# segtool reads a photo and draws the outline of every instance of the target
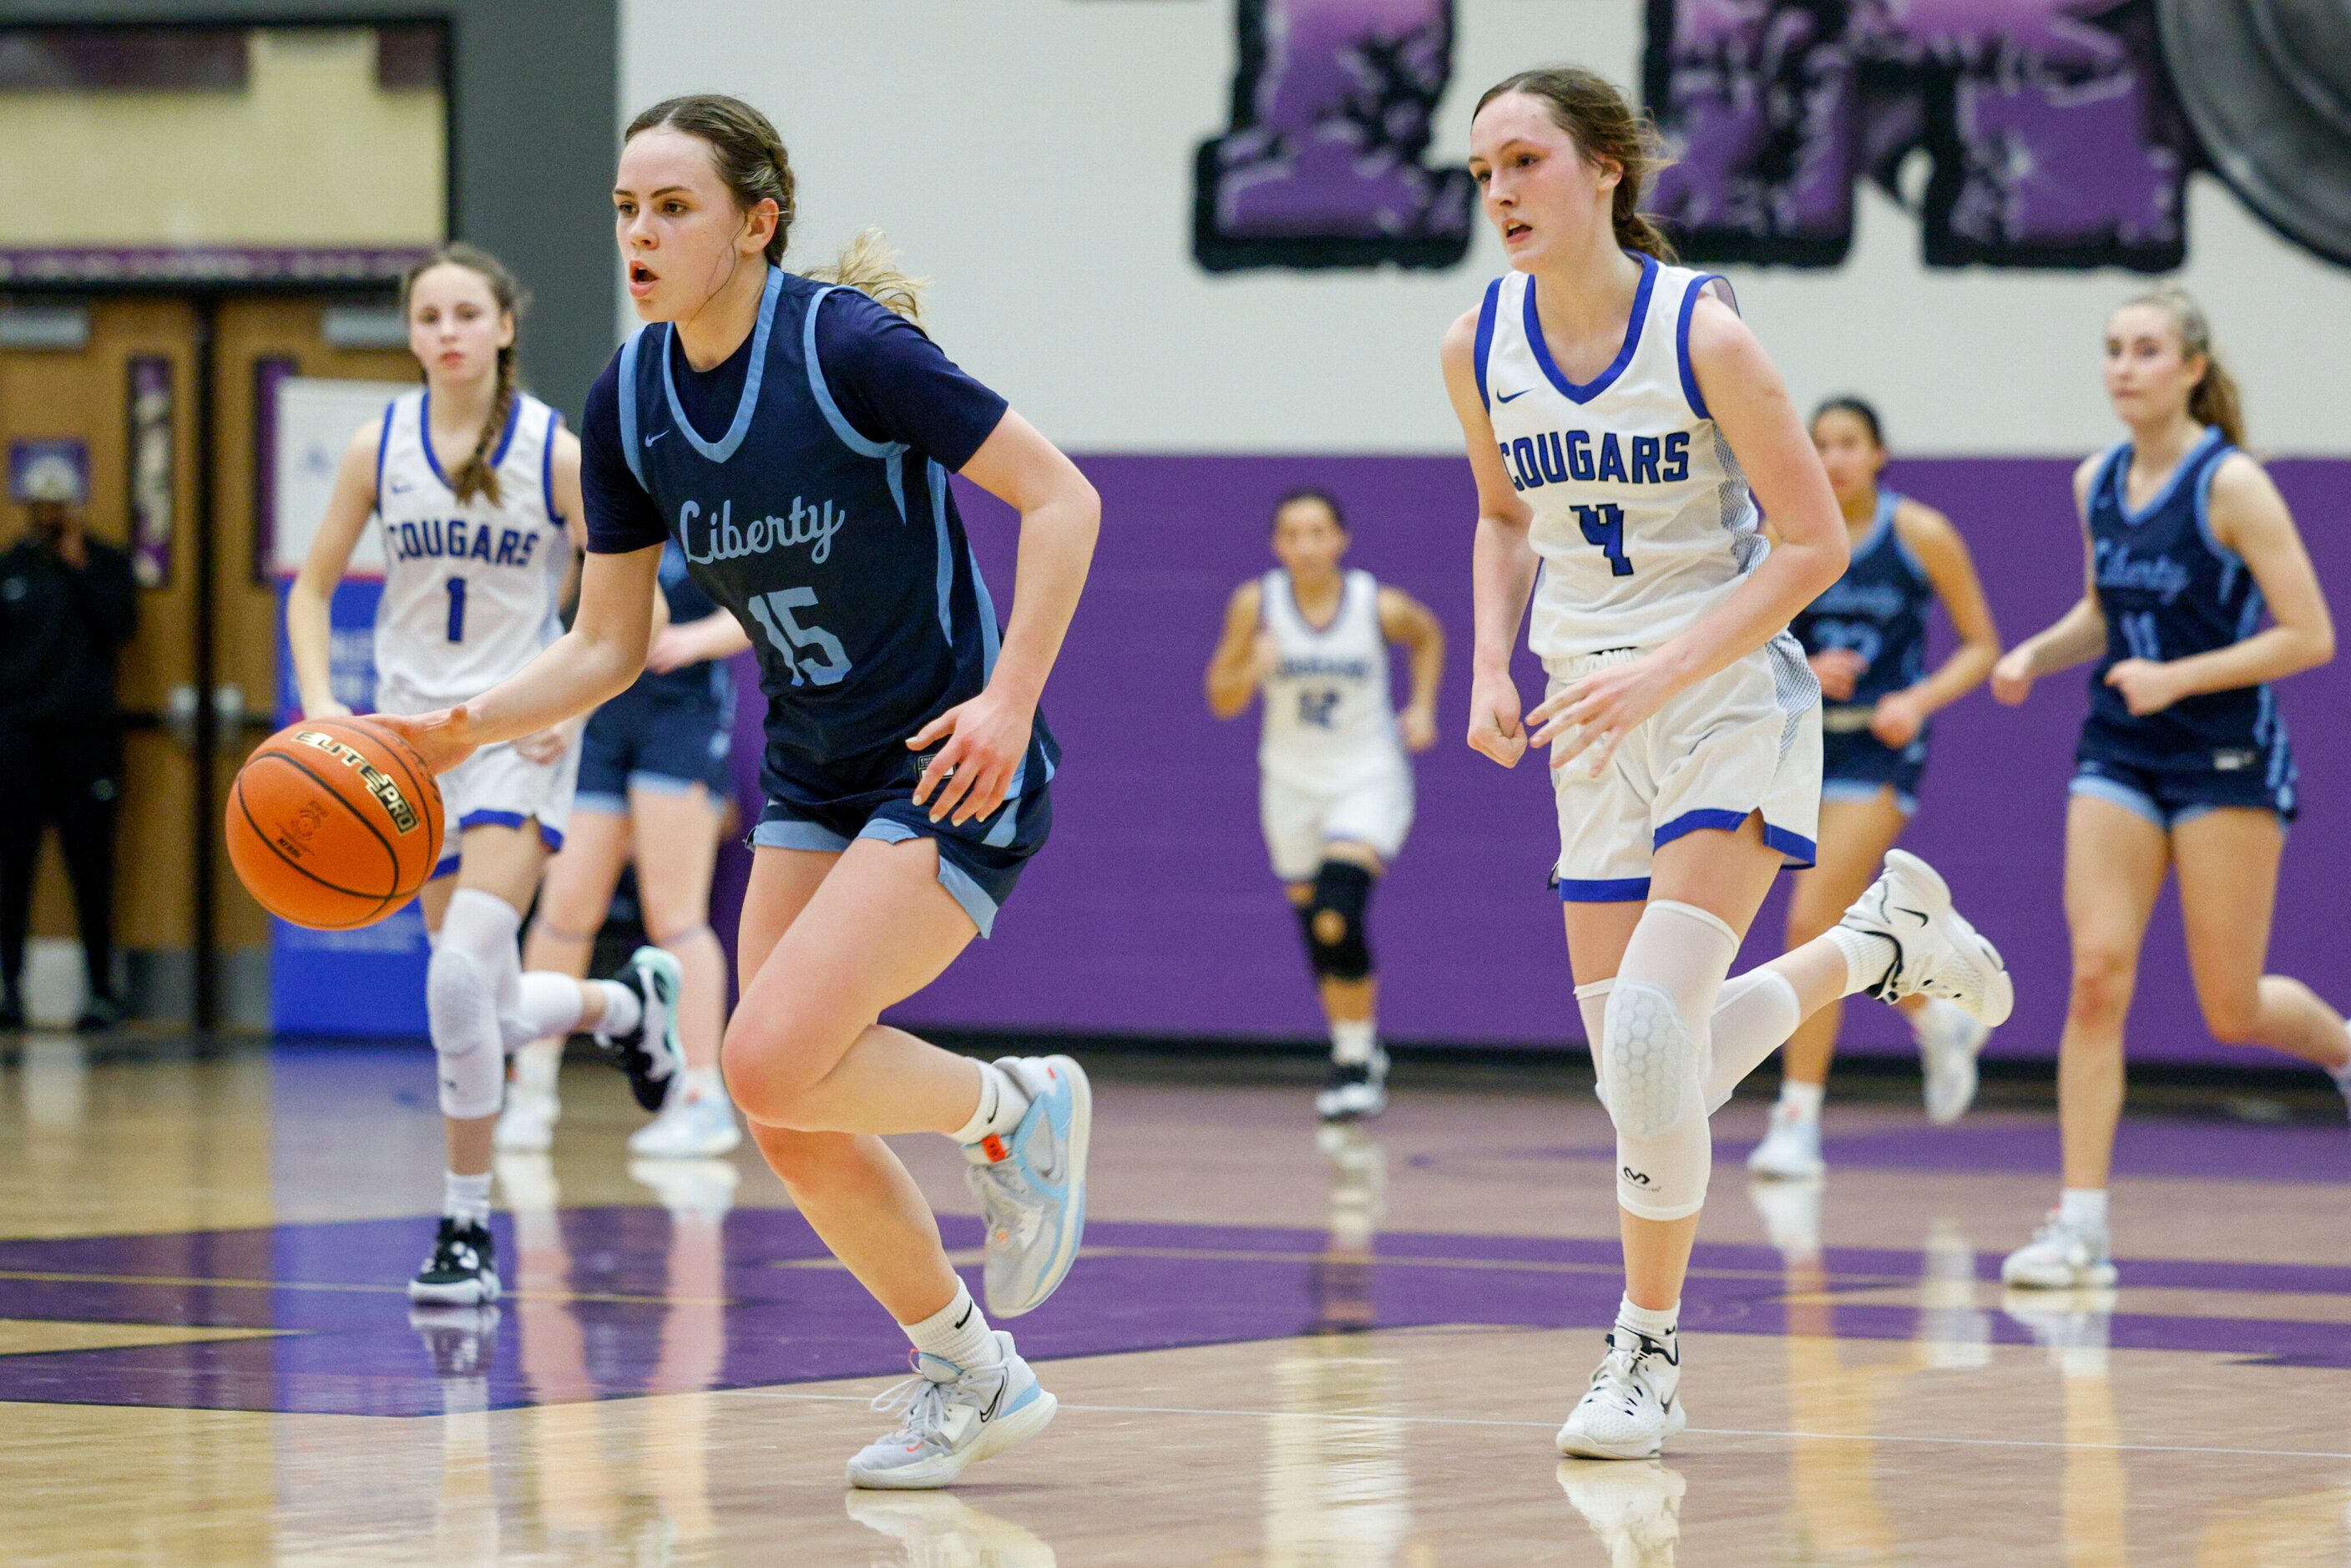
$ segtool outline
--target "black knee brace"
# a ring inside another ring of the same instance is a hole
[[[1365,934],[1365,916],[1374,877],[1368,868],[1350,862],[1324,861],[1317,871],[1309,902],[1298,909],[1311,967],[1317,977],[1353,982],[1368,977],[1373,960]]]

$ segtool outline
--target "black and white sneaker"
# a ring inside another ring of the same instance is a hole
[[[608,1036],[599,1031],[595,1037],[628,1076],[635,1101],[646,1112],[661,1111],[673,1081],[684,1068],[676,1021],[676,1002],[682,988],[682,971],[676,958],[659,947],[648,945],[637,949],[613,980],[638,995],[641,1011],[637,1028],[622,1035]]]
[[[1388,1070],[1388,1055],[1383,1047],[1374,1044],[1368,1062],[1351,1064],[1333,1063],[1325,1086],[1316,1096],[1316,1112],[1325,1122],[1343,1122],[1379,1115],[1388,1103],[1385,1084]]]
[[[444,1216],[440,1220],[434,1248],[408,1287],[412,1301],[469,1307],[496,1301],[501,1290],[495,1264],[495,1244],[489,1230],[482,1224]]]

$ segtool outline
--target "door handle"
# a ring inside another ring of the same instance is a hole
[[[172,687],[168,694],[162,716],[163,727],[183,748],[193,749],[199,696],[196,687],[190,684],[181,684]]]

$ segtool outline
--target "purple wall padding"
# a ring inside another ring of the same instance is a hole
[[[1068,758],[1055,787],[1056,828],[989,940],[894,1015],[917,1025],[1214,1038],[1303,1039],[1320,1032],[1293,920],[1267,866],[1256,820],[1255,715],[1220,726],[1206,713],[1200,677],[1230,590],[1267,566],[1267,509],[1286,486],[1313,481],[1341,495],[1354,528],[1353,561],[1428,601],[1452,635],[1437,749],[1418,760],[1419,822],[1374,905],[1373,935],[1384,977],[1383,1031],[1399,1041],[1557,1046],[1579,1037],[1556,902],[1543,883],[1557,844],[1541,758],[1506,773],[1464,747],[1472,486],[1459,458],[1123,456],[1083,460],[1104,501],[1104,533],[1087,595],[1046,699]],[[1920,817],[1906,841],[1943,871],[2015,971],[2020,1003],[1994,1053],[2053,1056],[2069,979],[2061,894],[2064,791],[2085,685],[2074,673],[2048,681],[2023,710],[2001,709],[1979,693],[1940,717]],[[1949,459],[1896,464],[1888,483],[1949,512],[1970,538],[2004,635],[2013,641],[2044,626],[2080,592],[2082,554],[2065,459]],[[2351,669],[2340,665],[2289,682],[2283,698],[2303,770],[2304,814],[2291,839],[2273,946],[2273,967],[2305,977],[2343,1006],[2351,990],[2336,979],[2351,949],[2327,881],[2351,862],[2351,740],[2343,727]],[[2133,1051],[2142,1058],[2277,1064],[2283,1058],[2215,1046],[2203,1030],[2187,971],[2175,901],[2168,894],[2149,939],[2134,1014]],[[2351,463],[2287,460],[2273,466],[2337,604],[2351,579]],[[1000,608],[1011,599],[1015,528],[1006,508],[966,485],[958,493]],[[1907,1031],[1888,1010],[1862,1003],[1850,1009],[1846,1042],[1858,1051],[1908,1051]],[[1778,951],[1778,899],[1761,918],[1742,966]],[[1521,690],[1534,702],[1540,676],[1522,653]],[[757,735],[756,691],[744,715],[747,739]]]

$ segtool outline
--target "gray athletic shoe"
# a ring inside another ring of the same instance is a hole
[[[1092,1109],[1090,1084],[1082,1069],[1067,1055],[1040,1058],[1004,1058],[996,1062],[1029,1095],[1030,1107],[1011,1134],[966,1145],[967,1178],[986,1219],[985,1293],[990,1317],[1009,1319],[1034,1310],[1054,1291],[1073,1263],[1082,1237]]]

